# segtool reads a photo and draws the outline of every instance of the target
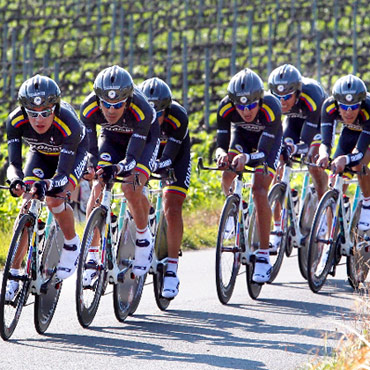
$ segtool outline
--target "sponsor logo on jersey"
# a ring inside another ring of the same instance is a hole
[[[40,178],[44,178],[44,173],[42,169],[40,168],[34,168],[32,171],[32,172],[36,177]]]

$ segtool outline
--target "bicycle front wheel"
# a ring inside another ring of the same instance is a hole
[[[311,290],[316,293],[321,289],[325,282],[328,274],[333,266],[335,254],[335,237],[337,236],[339,228],[339,222],[336,223],[334,235],[332,232],[332,226],[334,221],[337,198],[337,192],[330,190],[325,193],[320,202],[314,216],[313,223],[309,238],[307,271],[308,275],[308,282]]]
[[[106,261],[101,261],[101,257],[92,263],[88,259],[88,254],[94,235],[99,237],[98,245],[100,254],[101,254],[106,221],[106,210],[101,207],[94,209],[90,215],[87,224],[85,228],[81,245],[81,249],[79,263],[77,272],[76,295],[76,307],[78,319],[80,323],[83,327],[88,327],[95,317],[99,304],[101,296],[104,290],[107,270]],[[84,284],[84,274],[88,274],[92,272],[95,273],[88,285]]]
[[[304,238],[304,244],[298,247],[298,259],[299,269],[303,278],[307,280],[308,276],[307,268],[308,260],[308,245],[309,235],[313,221],[314,214],[317,207],[317,197],[316,193],[314,193],[309,188],[304,199],[302,208],[300,213],[299,222],[300,231]]]
[[[3,275],[2,285],[0,299],[0,332],[1,336],[4,340],[8,340],[13,333],[18,323],[23,307],[27,300],[30,292],[31,276],[29,269],[30,267],[27,263],[27,259],[28,255],[27,250],[22,250],[23,246],[29,247],[32,234],[32,230],[34,219],[29,215],[23,215],[19,220],[18,224],[14,232],[12,240],[9,249]],[[16,282],[19,284],[14,297],[10,300],[6,300],[6,293],[7,285]],[[21,260],[19,271],[15,277],[10,270],[20,263]]]
[[[133,275],[131,269],[135,255],[136,229],[135,223],[130,213],[124,222],[117,252],[117,265],[120,271],[117,284],[114,285],[113,290],[114,309],[115,315],[118,321],[123,322],[127,317],[135,312],[139,304],[141,297],[146,275],[142,276],[137,276]]]
[[[352,248],[351,253],[347,258],[347,274],[349,281],[349,283],[354,290],[358,290],[363,282],[364,283],[368,275],[369,271],[369,263],[370,257],[369,246],[369,242],[364,232],[358,229],[358,222],[360,217],[361,207],[361,203],[358,203],[350,224],[350,237],[353,244]]]
[[[156,235],[155,244],[155,256],[158,262],[168,257],[167,232],[167,223],[164,214],[162,213],[159,221]],[[153,282],[154,292],[156,303],[159,309],[163,311],[167,309],[170,303],[170,300],[162,296],[164,277],[166,267],[163,263],[159,262],[157,265],[157,271],[153,275]]]
[[[41,276],[44,282],[41,288],[41,294],[36,294],[35,298],[34,315],[34,322],[37,333],[42,334],[46,331],[50,324],[54,314],[59,298],[61,292],[62,282],[59,282],[56,276],[56,269],[62,250],[64,243],[64,236],[59,226],[53,225],[48,236],[47,240],[44,240],[44,246],[41,261],[40,270]]]
[[[216,285],[218,297],[222,304],[227,304],[231,297],[234,289],[235,283],[240,267],[240,259],[241,249],[239,244],[237,227],[238,223],[239,205],[240,200],[238,196],[234,195],[229,195],[226,199],[221,215],[219,224],[216,251]]]

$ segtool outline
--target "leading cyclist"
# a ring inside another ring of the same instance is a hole
[[[16,197],[23,196],[23,208],[32,195],[42,198],[46,195],[46,203],[59,225],[64,235],[65,242],[57,269],[57,278],[64,279],[72,275],[76,268],[80,249],[80,240],[75,231],[73,210],[63,199],[47,196],[52,194],[65,197],[67,191],[73,191],[80,180],[87,162],[87,138],[86,131],[73,108],[61,99],[61,91],[55,81],[45,76],[37,75],[22,83],[18,95],[19,106],[8,117],[6,125],[8,143],[9,161],[10,165],[7,171],[11,194]],[[9,280],[6,293],[6,300],[13,300],[19,286],[18,281]],[[23,245],[15,259],[11,273],[16,275],[28,245]],[[22,170],[22,139],[30,146],[23,172]],[[26,184],[31,186],[31,191],[25,194]]]

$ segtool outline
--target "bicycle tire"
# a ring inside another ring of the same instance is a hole
[[[303,278],[306,280],[308,279],[307,265],[308,257],[308,247],[309,235],[313,221],[314,214],[317,207],[317,195],[313,193],[309,188],[304,199],[299,218],[299,225],[301,234],[305,236],[305,241],[304,245],[299,246],[298,251],[298,263],[300,272]]]
[[[167,224],[166,219],[163,213],[161,213],[156,234],[155,243],[155,256],[158,261],[162,261],[164,259],[168,257],[167,231]],[[157,271],[153,275],[153,284],[155,300],[158,307],[161,311],[165,311],[168,307],[171,300],[164,297],[162,295],[164,276],[166,268],[163,263],[159,262],[157,265]]]
[[[333,190],[329,190],[322,197],[315,213],[309,238],[308,253],[308,262],[307,267],[309,288],[315,293],[319,292],[322,287],[326,282],[327,276],[334,264],[335,252],[335,245],[336,239],[330,240],[330,236],[331,228],[327,227],[327,232],[319,234],[321,228],[322,230],[324,221],[327,217],[327,212],[330,212],[333,220],[335,215],[333,208],[337,200],[338,194]],[[338,235],[339,228],[339,224],[337,221],[334,236]]]
[[[275,280],[279,272],[284,258],[287,241],[288,233],[288,215],[286,212],[286,216],[285,220],[282,220],[282,223],[285,222],[285,225],[282,224],[282,234],[279,248],[276,257],[271,257],[270,253],[270,261],[272,268],[271,276],[268,282],[271,283]],[[285,185],[281,183],[278,183],[273,186],[269,192],[268,199],[273,214],[274,206],[275,202],[279,202],[281,206],[284,202],[285,192]],[[271,220],[271,229],[273,226],[273,220]]]
[[[346,264],[348,280],[351,287],[355,290],[359,290],[362,283],[364,283],[368,275],[369,271],[369,262],[370,256],[368,244],[369,246],[369,242],[364,239],[365,233],[359,230],[357,225],[360,217],[362,202],[359,202],[357,206],[351,221],[350,228],[350,238],[353,243],[353,247],[351,253],[347,258]],[[362,246],[358,246],[361,242]]]
[[[77,273],[76,292],[76,308],[78,320],[82,327],[86,328],[91,324],[96,314],[99,305],[100,299],[103,293],[105,285],[107,268],[106,258],[103,264],[98,260],[98,265],[94,266],[87,263],[88,253],[95,230],[99,231],[100,239],[99,249],[101,254],[102,248],[102,242],[105,229],[106,217],[106,210],[102,207],[98,207],[93,210],[89,217],[84,231],[81,245],[81,249]],[[93,284],[88,287],[83,287],[83,277],[85,269],[96,269],[97,273],[93,280]]]
[[[0,299],[0,333],[3,340],[8,340],[13,333],[18,323],[23,307],[27,301],[30,292],[31,276],[27,274],[26,266],[25,265],[28,254],[26,252],[22,263],[20,275],[19,276],[23,279],[18,280],[19,284],[18,292],[15,297],[11,302],[5,300],[6,286],[11,277],[10,271],[24,231],[27,236],[27,245],[30,245],[32,230],[34,219],[32,216],[26,214],[20,218],[13,234],[8,253],[4,269]]]
[[[146,275],[142,276],[136,276],[132,274],[131,267],[135,256],[136,234],[136,225],[130,213],[125,219],[119,241],[119,245],[116,257],[118,266],[120,270],[126,269],[126,271],[114,286],[113,289],[113,299],[115,315],[118,321],[122,322],[126,319],[128,315],[133,314],[136,310],[139,304],[141,297]]]
[[[240,257],[241,248],[237,244],[237,231],[236,229],[238,221],[240,198],[236,195],[229,195],[226,199],[223,207],[219,223],[216,250],[216,285],[218,298],[222,304],[227,304],[231,297],[234,289],[235,283],[241,264]]]
[[[40,272],[44,280],[49,280],[46,286],[42,289],[41,294],[35,294],[34,317],[34,323],[36,330],[39,334],[43,334],[48,328],[54,315],[61,291],[62,286],[62,282],[59,282],[55,274],[57,265],[59,261],[64,243],[64,237],[62,232],[58,225],[54,224],[52,227],[44,246],[41,258]]]

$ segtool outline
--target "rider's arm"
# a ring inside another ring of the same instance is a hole
[[[21,151],[22,147],[22,139],[21,128],[16,128],[13,120],[21,119],[22,117],[18,115],[15,117],[11,115],[8,118],[6,124],[7,138],[8,150],[9,166],[7,170],[7,178],[10,180],[21,179],[25,178],[22,169],[22,155]]]
[[[217,147],[216,154],[227,154],[229,147],[231,132],[230,134],[231,129],[231,125],[230,118],[235,110],[235,108],[231,101],[226,97],[221,101],[221,102],[218,108],[217,115]]]
[[[351,167],[356,165],[360,163],[367,151],[370,145],[370,122],[368,122],[364,127],[358,139],[356,147],[353,153],[346,155],[346,165],[350,166]]]

